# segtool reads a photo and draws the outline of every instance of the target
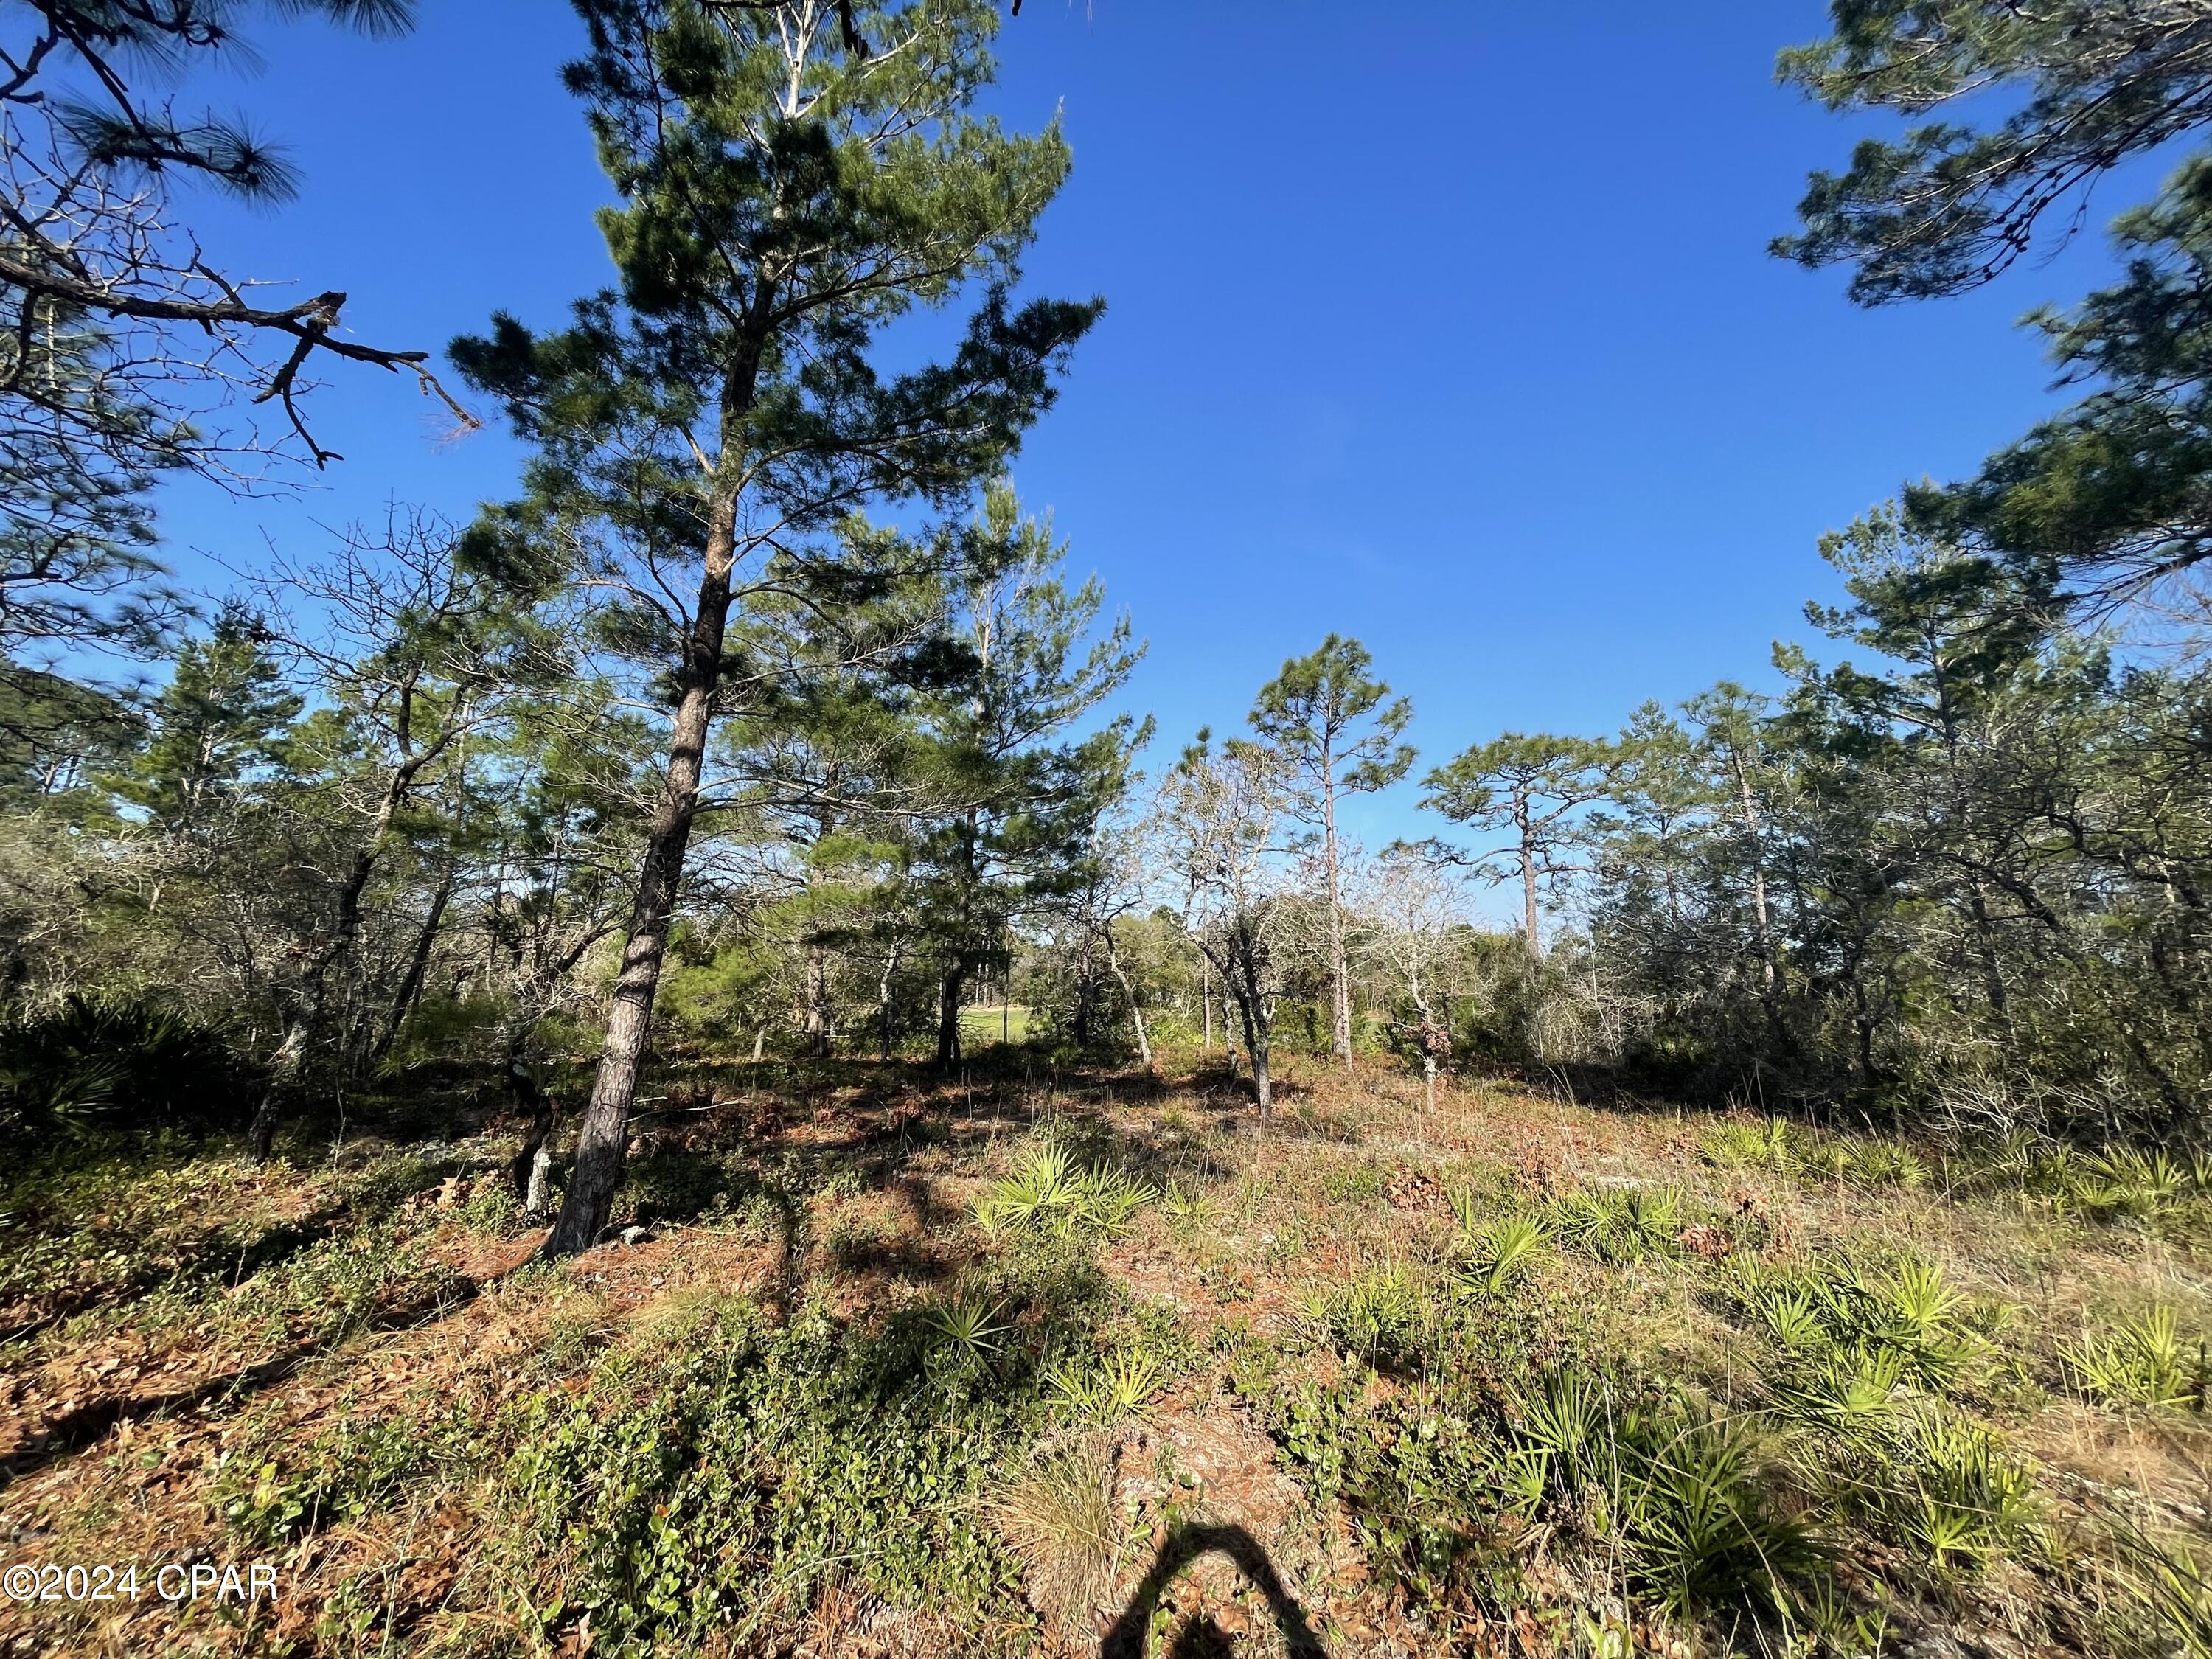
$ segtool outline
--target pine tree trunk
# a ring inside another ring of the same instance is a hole
[[[574,1167],[560,1214],[542,1252],[549,1259],[576,1254],[595,1244],[611,1219],[626,1158],[628,1128],[693,823],[732,596],[735,503],[719,501],[707,547],[696,611],[689,639],[663,787],[649,827],[635,899],[592,1091],[580,1120]]]
[[[1525,805],[1516,805],[1516,812],[1522,835],[1519,860],[1524,908],[1524,936],[1526,947],[1532,960],[1540,963],[1545,958],[1540,928],[1537,878],[1533,831],[1528,824]]]
[[[1353,1070],[1349,981],[1341,905],[1340,850],[1334,811],[1334,760],[1325,747],[1322,752],[1322,793],[1328,939],[1332,1008],[1332,1041],[1334,1055],[1342,1060],[1348,1073]]]
[[[965,964],[957,952],[942,974],[939,988],[940,1001],[936,1064],[948,1069],[958,1064],[962,1057],[961,1011],[965,992]]]
[[[805,977],[806,1001],[805,1021],[808,1057],[817,1060],[829,1058],[830,1050],[830,976],[827,950],[818,943],[808,945]]]
[[[896,943],[886,957],[884,966],[879,980],[878,1013],[879,1060],[887,1064],[891,1058],[892,984],[901,953],[900,947]]]

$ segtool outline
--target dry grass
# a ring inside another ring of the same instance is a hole
[[[991,1522],[1026,1569],[1030,1599],[1066,1636],[1076,1637],[1091,1626],[1121,1568],[1129,1541],[1116,1502],[1118,1462],[1111,1439],[1094,1435],[1038,1457],[1029,1468],[1010,1476],[988,1502]]]

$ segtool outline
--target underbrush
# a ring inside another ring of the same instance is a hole
[[[269,1314],[297,1314],[319,1332],[343,1324],[356,1300],[343,1285],[366,1270],[388,1278],[403,1256],[409,1225],[397,1213],[455,1169],[453,1158],[374,1151],[347,1170],[307,1177],[283,1166],[253,1167],[228,1152],[176,1135],[80,1143],[20,1170],[0,1203],[0,1344],[22,1340],[66,1321],[64,1342],[121,1329],[167,1328],[211,1310],[228,1334]],[[254,1292],[234,1308],[226,1295],[252,1283]],[[334,1274],[333,1285],[313,1282],[317,1273]],[[300,1279],[298,1292],[270,1287]]]
[[[21,1012],[0,1021],[0,1146],[19,1156],[25,1147],[58,1137],[100,1132],[137,1133],[179,1128],[241,1128],[251,1109],[245,1103],[247,1072],[220,1034],[181,1015],[147,1001],[72,994],[53,1007]]]
[[[815,1309],[777,1328],[744,1303],[713,1305],[651,1350],[623,1350],[598,1366],[580,1390],[543,1392],[515,1409],[502,1431],[516,1449],[501,1474],[504,1494],[521,1511],[502,1536],[544,1553],[528,1576],[544,1587],[520,1613],[549,1638],[589,1612],[598,1652],[624,1655],[688,1647],[716,1634],[736,1642],[805,1608],[824,1582],[855,1584],[895,1605],[955,1611],[976,1630],[1020,1619],[1015,1573],[980,1511],[990,1472],[1036,1435],[1048,1415],[1050,1358],[1079,1340],[1103,1310],[1103,1284],[1085,1263],[1038,1261],[969,1291],[1012,1310],[1007,1326],[959,1334],[921,1313],[871,1329],[840,1323]]]
[[[1052,1141],[1038,1141],[994,1192],[1036,1200],[1000,1217],[993,1233],[1012,1248],[984,1250],[940,1289],[852,1318],[813,1296],[783,1315],[750,1295],[704,1291],[670,1297],[647,1320],[623,1322],[592,1300],[562,1299],[535,1357],[496,1397],[330,1404],[310,1434],[273,1411],[247,1423],[215,1480],[215,1504],[232,1539],[274,1548],[466,1486],[488,1546],[484,1583],[530,1587],[504,1605],[520,1629],[551,1646],[587,1630],[594,1654],[744,1650],[799,1621],[826,1586],[947,1621],[986,1650],[1028,1652],[1037,1625],[1013,1540],[1036,1535],[994,1521],[1040,1441],[1136,1414],[1197,1356],[1174,1322],[1133,1300],[1100,1270],[1096,1243],[1126,1228],[1132,1192],[1150,1204],[1151,1188],[1089,1178]],[[334,1595],[325,1613],[332,1632],[374,1612],[356,1584]],[[835,1183],[782,1195],[787,1211],[835,1194]],[[507,1294],[541,1294],[542,1269]],[[1105,1193],[1103,1222],[1085,1206]]]
[[[1731,1118],[1711,1124],[1699,1138],[1705,1160],[1723,1169],[1747,1169],[1871,1189],[1937,1188],[1948,1196],[2002,1195],[2057,1218],[2076,1217],[2102,1224],[2135,1224],[2156,1231],[2203,1226],[2212,1199],[2212,1154],[2124,1144],[2089,1147],[2024,1132],[2002,1136],[1964,1136],[1923,1146],[1889,1137],[1820,1132],[1777,1117],[1754,1121]]]
[[[1755,1194],[1722,1211],[1686,1184],[1638,1176],[1535,1196],[1493,1181],[1451,1189],[1452,1233],[1422,1256],[1399,1251],[1306,1295],[1292,1341],[1249,1343],[1234,1361],[1240,1395],[1265,1422],[1317,1515],[1347,1513],[1367,1559],[1434,1627],[1576,1613],[1559,1632],[1562,1646],[1675,1638],[1722,1620],[1742,1638],[1870,1655],[1908,1632],[1986,1604],[2047,1643],[2197,1652],[2211,1606],[2188,1545],[2164,1540],[2124,1553],[2109,1523],[2063,1520],[2047,1474],[1997,1420],[2025,1420],[2063,1376],[2087,1405],[2172,1420],[2200,1410],[2208,1377],[2204,1345],[2164,1305],[2099,1326],[2071,1343],[2016,1331],[2016,1305],[1968,1289],[1901,1239],[1795,1244]],[[1699,1137],[1707,1163],[1814,1184],[1840,1177],[1784,1126],[1721,1122]],[[1623,1301],[1717,1327],[1703,1351],[1732,1355],[1717,1374],[1694,1382],[1616,1346]],[[1936,1177],[1911,1149],[1845,1142],[1845,1178],[1858,1188],[1920,1188]]]
[[[233,1537],[273,1546],[399,1504],[410,1487],[472,1479],[489,1546],[485,1581],[529,1588],[505,1607],[521,1630],[551,1647],[586,1630],[599,1655],[746,1650],[797,1622],[827,1585],[949,1620],[985,1647],[1019,1653],[1034,1623],[1016,1559],[987,1512],[1030,1445],[1067,1412],[1064,1379],[1114,1370],[1118,1347],[1099,1358],[1097,1343],[1121,1303],[1082,1252],[1045,1252],[981,1271],[951,1298],[872,1322],[847,1322],[811,1304],[781,1324],[753,1300],[718,1294],[686,1299],[641,1330],[594,1333],[592,1361],[473,1420],[460,1410],[341,1423],[301,1445],[244,1446],[217,1489]],[[993,1310],[972,1325],[943,1315],[961,1306]]]
[[[1388,1270],[1332,1298],[1332,1317],[1310,1330],[1326,1345],[1346,1335],[1346,1309],[1397,1308],[1398,1343],[1385,1357],[1403,1370],[1395,1385],[1377,1386],[1377,1371],[1356,1348],[1316,1367],[1311,1349],[1257,1347],[1238,1357],[1237,1389],[1262,1414],[1318,1510],[1342,1504],[1352,1516],[1367,1559],[1434,1622],[1507,1615],[1542,1601],[1527,1577],[1532,1540],[1547,1536],[1586,1595],[1687,1622],[1720,1608],[1789,1620],[1838,1595],[1799,1489],[1788,1479],[1781,1444],[1751,1417],[1597,1358],[1574,1307],[1546,1296],[1416,1297]]]
[[[1051,1114],[1024,1135],[960,1125],[781,1138],[750,1128],[644,1152],[623,1206],[659,1236],[562,1266],[533,1265],[498,1142],[354,1149],[318,1174],[257,1170],[200,1146],[149,1141],[16,1172],[0,1224],[9,1304],[46,1314],[1,1353],[0,1380],[63,1435],[0,1494],[0,1519],[33,1551],[118,1549],[118,1528],[159,1522],[166,1548],[302,1564],[283,1637],[245,1617],[228,1651],[646,1655],[892,1650],[923,1654],[1095,1654],[1107,1620],[1142,1602],[1159,1652],[1279,1571],[1332,1651],[1710,1652],[1882,1655],[1936,1633],[2000,1624],[2021,1649],[2154,1659],[2212,1653],[2211,1532],[2186,1509],[2206,1453],[2207,1298],[2195,1243],[2199,1183],[2177,1163],[2022,1152],[1906,1145],[1734,1119],[1627,1120],[1497,1095],[1457,1118],[1370,1098],[1328,1075],[1313,1096],[1361,1126],[1356,1139],[1253,1133],[1195,1097]],[[1243,1535],[1234,1572],[1184,1568],[1174,1540]],[[111,1388],[127,1431],[78,1409]],[[168,1626],[137,1623],[137,1650],[162,1650]]]

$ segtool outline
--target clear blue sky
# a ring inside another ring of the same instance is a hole
[[[1607,732],[1645,696],[1674,702],[1725,676],[1771,684],[1770,641],[1808,635],[1801,604],[1833,592],[1814,543],[1911,476],[1957,476],[2055,404],[2035,339],[2009,325],[2035,301],[2076,296],[2107,267],[2097,236],[1977,297],[1868,313],[1845,304],[1840,273],[1809,274],[1768,257],[1813,165],[1840,165],[1857,130],[1772,83],[1775,49],[1823,32],[1818,3],[1507,5],[1455,0],[1371,9],[1249,0],[1032,0],[1002,31],[1001,115],[1032,125],[1062,108],[1076,165],[1028,268],[1036,291],[1107,297],[1110,308],[1015,474],[1151,643],[1130,702],[1159,717],[1164,746],[1238,720],[1257,684],[1332,629],[1363,639],[1395,687],[1413,697],[1425,765],[1506,728]],[[351,290],[349,321],[380,344],[440,346],[501,307],[545,325],[607,274],[590,210],[603,191],[578,112],[556,82],[580,29],[559,0],[427,0],[412,38],[374,44],[310,25],[260,27],[267,72],[234,93],[304,172],[303,198],[277,213],[203,212],[209,247],[231,269]],[[295,501],[236,503],[180,486],[163,503],[173,542],[250,562],[265,535],[300,552],[393,495],[460,516],[511,489],[518,452],[501,430],[441,444],[443,423],[405,386],[365,370],[339,374],[315,401],[320,434],[349,459]],[[1352,817],[1371,843],[1417,830],[1410,788]]]

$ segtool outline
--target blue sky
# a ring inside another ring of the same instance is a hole
[[[1505,729],[1608,732],[1644,697],[1674,702],[1725,676],[1771,684],[1770,642],[1808,636],[1802,602],[1834,592],[1814,544],[1909,477],[1957,476],[2056,403],[2035,338],[2010,325],[2035,301],[2076,296],[2109,267],[2096,236],[1968,299],[1864,313],[1844,303],[1841,273],[1808,273],[1768,257],[1812,167],[1840,165],[1859,129],[1773,84],[1774,51],[1823,32],[1817,3],[1503,5],[1457,0],[1373,9],[1242,0],[1033,0],[1002,32],[999,112],[1026,125],[1062,111],[1077,164],[1027,268],[1032,289],[1109,301],[1015,476],[1151,644],[1128,702],[1159,718],[1164,748],[1239,720],[1258,684],[1332,629],[1364,640],[1395,688],[1413,696],[1425,765]],[[556,81],[580,31],[558,0],[428,0],[411,38],[371,43],[308,25],[262,27],[263,75],[215,97],[246,105],[304,173],[303,198],[276,213],[210,207],[196,221],[228,268],[349,290],[354,329],[381,344],[440,346],[501,307],[544,324],[607,275],[590,211],[603,192],[578,112]],[[164,526],[188,574],[206,571],[191,549],[249,562],[268,538],[300,553],[393,495],[460,515],[511,490],[519,452],[500,429],[446,441],[444,422],[404,384],[357,370],[337,374],[314,404],[319,434],[349,459],[292,500],[240,502],[187,485],[164,496]],[[1407,788],[1352,814],[1370,842],[1426,831]]]

